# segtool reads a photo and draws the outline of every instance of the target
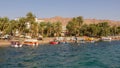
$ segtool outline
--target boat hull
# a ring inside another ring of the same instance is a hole
[[[60,43],[58,42],[53,41],[49,43],[52,44],[54,45]]]

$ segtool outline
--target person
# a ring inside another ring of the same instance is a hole
[[[75,35],[75,43],[77,43],[77,37]]]

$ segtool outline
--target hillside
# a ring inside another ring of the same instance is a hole
[[[103,20],[93,19],[84,19],[84,23],[89,24],[94,24],[92,23],[96,24],[102,22],[107,22],[112,26],[117,25],[115,26],[120,26],[120,21],[107,20]],[[42,20],[44,20],[46,22],[58,22],[58,21],[62,23],[63,26],[66,26],[69,21],[73,19],[71,18],[66,18],[58,16],[54,17],[48,18],[42,18]]]

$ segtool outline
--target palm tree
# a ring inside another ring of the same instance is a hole
[[[83,23],[83,18],[84,17],[81,16],[77,17],[77,21],[79,24],[79,28]]]
[[[56,23],[51,23],[52,29],[52,33],[51,34],[52,36],[56,36],[56,26],[57,28]]]
[[[9,18],[7,17],[2,17],[4,18],[0,18],[0,30],[4,35],[6,33],[6,29],[8,26],[9,22]]]
[[[62,29],[62,23],[60,22],[56,22],[56,35],[59,36],[61,35]]]
[[[69,21],[66,27],[71,34],[74,35],[80,35],[80,28],[83,23],[83,17],[81,16],[73,18],[71,21]]]
[[[26,24],[27,22],[30,26],[30,28],[28,32],[30,32],[31,37],[33,34],[31,33],[35,31],[33,31],[34,25],[36,25],[35,20],[35,15],[32,14],[32,12],[28,12],[26,15],[26,21],[27,19]],[[32,29],[32,30],[31,31],[31,29]]]
[[[26,18],[23,17],[19,19],[18,24],[18,29],[20,33],[20,34],[25,33],[25,31],[27,27],[26,22]]]
[[[46,35],[47,37],[52,35],[52,25],[49,21],[46,26]]]
[[[30,23],[35,21],[35,16],[36,18],[35,14],[34,16],[32,12],[28,12],[26,15],[27,22],[31,22]]]
[[[37,22],[33,22],[31,25],[31,29],[30,27],[32,37],[35,37],[33,38],[38,37],[38,23]]]
[[[39,29],[38,27],[39,31],[39,32],[43,37],[44,35],[44,34],[46,27],[46,23],[45,22],[41,22],[39,25]]]
[[[74,22],[70,21],[69,21],[66,27],[68,31],[69,35],[75,35],[76,33],[77,28],[76,30],[76,24]]]
[[[83,18],[84,17],[80,16],[76,18],[77,28],[77,35],[79,36],[80,35],[80,31],[79,31],[83,23]]]
[[[18,21],[14,20],[11,20],[10,22],[10,26],[9,27],[11,28],[8,28],[12,31],[10,31],[11,35],[15,36],[15,33],[18,28],[19,28],[18,25]]]

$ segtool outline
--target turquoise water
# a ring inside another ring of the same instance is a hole
[[[30,47],[26,46],[21,48],[11,48],[13,47],[0,48],[0,68],[120,68],[120,41],[114,41],[110,42],[103,42],[91,43],[75,44],[71,43],[67,44],[49,45],[48,44],[44,45],[41,45],[37,47]]]

